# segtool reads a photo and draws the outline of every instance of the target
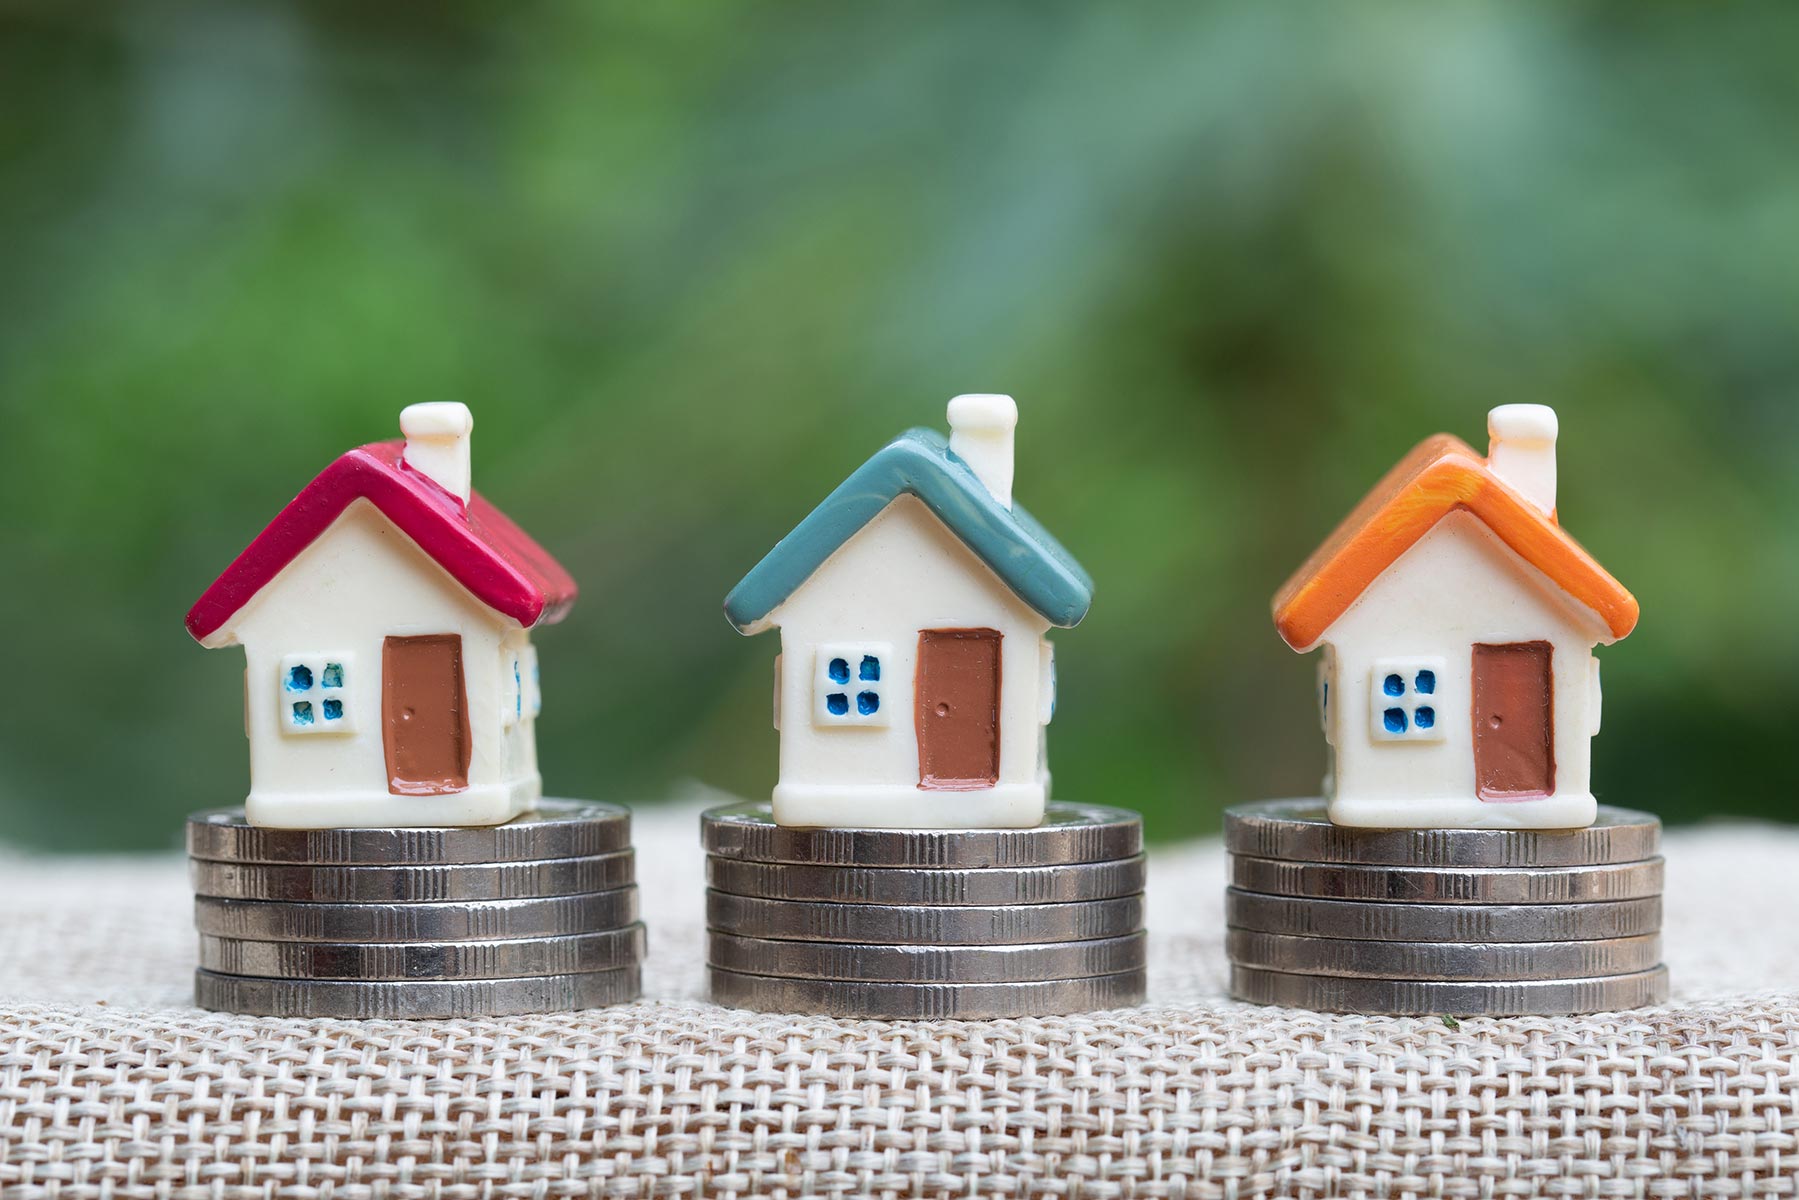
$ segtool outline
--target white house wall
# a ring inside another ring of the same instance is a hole
[[[530,714],[507,730],[502,720],[502,705],[510,702],[510,655],[529,640],[526,631],[481,604],[368,501],[357,501],[206,643],[210,646],[241,642],[246,652],[246,732],[250,746],[252,786],[247,802],[249,818],[257,824],[300,828],[482,824],[504,821],[529,808],[541,793]],[[467,790],[432,796],[397,796],[389,793],[383,741],[382,656],[385,637],[459,633],[471,740]],[[294,735],[283,732],[278,681],[284,656],[313,652],[350,655],[345,688],[353,732]]]
[[[781,628],[782,662],[779,685],[780,780],[773,794],[776,819],[784,824],[895,827],[1002,827],[1035,825],[1042,817],[1047,781],[1041,753],[1046,621],[1023,603],[915,497],[899,497],[835,553],[769,620]],[[1000,631],[1000,766],[995,787],[971,791],[920,790],[914,686],[921,629],[990,628]],[[820,643],[884,642],[892,647],[885,669],[887,725],[873,728],[821,727],[813,723],[814,649]]]
[[[1325,721],[1334,767],[1331,817],[1338,824],[1395,827],[1428,826],[1501,828],[1570,827],[1591,823],[1595,805],[1590,788],[1590,737],[1598,719],[1598,676],[1591,649],[1605,634],[1597,618],[1504,544],[1477,517],[1455,511],[1399,558],[1326,633],[1329,698]],[[1473,645],[1545,641],[1553,645],[1555,795],[1542,799],[1482,802],[1476,791],[1472,715]],[[1435,703],[1442,741],[1379,741],[1372,735],[1374,663],[1382,658],[1442,658]]]

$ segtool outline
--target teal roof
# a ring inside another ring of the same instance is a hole
[[[903,493],[915,496],[1023,601],[1055,627],[1073,627],[1087,614],[1092,598],[1092,579],[1058,542],[1020,506],[1009,509],[997,502],[966,462],[950,450],[946,439],[934,429],[908,430],[871,457],[780,542],[738,584],[725,599],[725,615],[741,631],[756,625],[801,587],[833,553]]]

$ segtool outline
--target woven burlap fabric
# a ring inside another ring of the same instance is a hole
[[[1444,1021],[1330,1016],[1233,1004],[1223,997],[1222,852],[1215,841],[1158,852],[1151,862],[1152,977],[1148,1007],[1103,1015],[1018,1021],[894,1023],[746,1014],[702,1001],[701,860],[691,808],[641,813],[637,837],[652,937],[646,1001],[621,1008],[528,1019],[404,1023],[276,1020],[209,1014],[190,1007],[194,941],[179,857],[0,861],[0,1193],[7,1197],[428,1197],[940,1195],[949,1196],[1794,1196],[1799,1168],[1799,932],[1794,917],[1799,834],[1756,827],[1670,833],[1666,956],[1676,975],[1676,1000],[1665,1009],[1590,1018]]]

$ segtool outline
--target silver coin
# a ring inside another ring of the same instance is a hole
[[[393,982],[288,980],[218,974],[204,969],[195,971],[195,1003],[208,1010],[266,1016],[359,1019],[475,1018],[566,1011],[628,1003],[641,995],[640,967],[630,967],[611,971],[493,980],[424,981]]]
[[[191,881],[197,895],[231,898],[330,903],[411,903],[462,900],[495,900],[556,896],[603,891],[629,885],[634,881],[633,850],[592,857],[478,865],[398,866],[316,866],[225,863],[194,859],[189,864]]]
[[[989,946],[939,947],[787,941],[743,937],[714,931],[709,934],[709,964],[729,971],[792,978],[903,982],[962,983],[1030,982],[1115,974],[1144,968],[1146,939],[1142,932],[1118,938],[1066,943]]]
[[[1510,982],[1442,982],[1348,978],[1271,972],[1243,966],[1231,967],[1231,995],[1241,1001],[1333,1012],[1394,1015],[1508,1016],[1531,1015],[1552,1016],[1612,1012],[1660,1004],[1668,998],[1668,970],[1662,965],[1647,971],[1609,977],[1550,981]]]
[[[1503,981],[1573,979],[1619,975],[1649,970],[1661,961],[1660,935],[1610,940],[1521,943],[1448,944],[1428,942],[1375,942],[1292,936],[1230,929],[1226,942],[1227,954],[1234,964],[1288,973],[1393,979],[1462,981],[1485,980]]]
[[[348,943],[252,941],[201,935],[200,967],[217,973],[292,979],[416,980],[495,979],[542,975],[576,974],[634,966],[642,960],[645,947],[644,926],[637,924],[622,929],[561,937],[455,942],[358,944]]]
[[[1126,1007],[1141,1003],[1145,992],[1145,973],[1141,970],[1085,978],[1022,983],[956,984],[881,982],[786,978],[742,973],[709,967],[712,1001],[718,1004],[761,1011],[879,1019],[988,1019],[1059,1015]]]
[[[1046,905],[961,907],[877,905],[776,900],[736,896],[712,890],[707,891],[707,925],[718,932],[786,940],[940,946],[991,945],[1060,942],[1119,937],[1136,932],[1142,927],[1143,907],[1141,895],[1108,900]]]
[[[198,812],[187,819],[188,855],[206,860],[313,865],[431,865],[476,864],[597,856],[630,847],[630,810],[613,804],[544,798],[535,810],[503,825],[474,827],[364,828],[308,830],[262,828],[248,825],[241,807]]]
[[[1642,861],[1658,854],[1661,823],[1654,815],[1601,805],[1593,826],[1572,830],[1360,829],[1331,824],[1322,799],[1270,800],[1225,810],[1225,842],[1227,851],[1250,857],[1294,861],[1437,867],[1578,867]]]
[[[936,830],[784,827],[774,823],[769,802],[749,803],[713,809],[701,815],[701,834],[705,850],[720,857],[758,861],[857,866],[959,868],[1048,866],[1129,858],[1141,852],[1141,818],[1137,813],[1115,808],[1053,801],[1048,806],[1043,824],[1027,829]]]
[[[1453,869],[1303,863],[1231,856],[1231,884],[1240,889],[1267,894],[1335,899],[1373,900],[1396,903],[1565,904],[1633,899],[1659,895],[1663,885],[1663,862],[1659,857],[1642,862],[1586,868],[1471,868]]]
[[[195,924],[200,934],[256,940],[319,942],[443,942],[561,936],[616,929],[633,923],[639,918],[638,889],[633,886],[592,893],[522,900],[397,904],[353,904],[299,903],[195,897]]]
[[[1660,932],[1662,917],[1662,898],[1563,905],[1436,905],[1316,899],[1261,895],[1232,888],[1226,890],[1226,923],[1229,927],[1292,935],[1375,941],[1426,941],[1460,943],[1570,941],[1631,937]]]
[[[1046,867],[964,869],[820,866],[789,863],[765,863],[708,857],[706,878],[710,886],[722,892],[765,898],[875,904],[928,905],[1024,905],[1109,899],[1142,892],[1146,878],[1142,855],[1117,861]]]

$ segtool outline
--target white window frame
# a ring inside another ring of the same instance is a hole
[[[1319,657],[1317,669],[1317,701],[1321,729],[1328,744],[1334,746],[1338,740],[1335,734],[1334,707],[1340,707],[1341,696],[1332,697],[1332,689],[1337,683],[1337,660],[1334,647],[1327,645]]]
[[[822,643],[815,648],[813,724],[822,728],[877,728],[889,726],[892,720],[888,689],[894,665],[892,645],[888,642]],[[878,680],[869,680],[861,677],[864,658],[872,658],[877,662]],[[843,660],[849,677],[843,681],[832,678],[831,669],[834,660]],[[866,693],[876,697],[875,712],[865,714],[860,711],[860,698]],[[831,696],[845,697],[846,711],[840,714],[830,710]]]
[[[783,684],[783,654],[777,654],[774,659],[773,678],[773,694],[772,713],[773,727],[777,732],[781,729],[782,720],[783,698],[782,694]]]
[[[536,646],[528,641],[521,650],[522,711],[524,718],[534,722],[541,714],[543,706],[540,660]]]
[[[277,720],[283,734],[298,737],[355,733],[355,707],[352,700],[355,665],[353,655],[340,652],[308,652],[288,655],[281,659],[275,685],[277,692]],[[292,687],[296,668],[304,671],[309,686],[301,688]],[[327,669],[336,666],[340,682],[335,686],[326,687]],[[327,701],[339,703],[341,716],[327,718],[325,707]],[[302,704],[311,719],[303,722],[299,715]]]
[[[1446,739],[1444,695],[1446,661],[1442,657],[1412,656],[1379,659],[1372,663],[1369,685],[1369,726],[1371,739],[1379,743],[1435,743]],[[1390,729],[1386,721],[1391,710],[1402,712],[1401,729]],[[1418,720],[1420,709],[1429,712],[1429,723],[1421,728]],[[1398,693],[1389,691],[1389,679],[1396,676],[1401,684]],[[1420,687],[1420,677],[1429,673],[1429,691]]]
[[[1597,736],[1601,731],[1603,702],[1600,661],[1597,656],[1590,656],[1588,709],[1589,721],[1589,736]]]

